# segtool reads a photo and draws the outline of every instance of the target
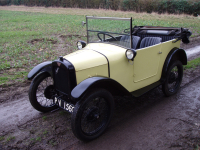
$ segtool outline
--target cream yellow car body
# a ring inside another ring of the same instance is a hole
[[[137,54],[133,61],[126,59],[125,53],[127,49],[122,47],[104,43],[89,43],[86,47],[81,50],[75,52],[63,57],[74,65],[76,73],[77,84],[86,79],[92,77],[108,77],[118,82],[119,83],[130,92],[140,89],[157,81],[160,80],[164,63],[168,54],[174,47],[179,48],[180,46],[180,41],[173,43],[174,39],[166,42],[158,44],[148,47],[136,50]]]
[[[65,60],[66,59],[74,65],[76,73],[76,77],[77,83],[78,84],[82,81],[90,77],[96,76],[107,77],[108,77],[108,64],[106,59],[104,56],[97,52],[96,51],[83,49],[83,50],[78,51],[68,55],[64,56]]]

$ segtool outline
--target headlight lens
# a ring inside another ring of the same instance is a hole
[[[132,50],[127,50],[126,53],[126,57],[130,60],[132,60],[134,56],[134,54]]]
[[[86,42],[84,41],[79,40],[77,43],[77,46],[79,50],[85,47],[86,46]]]
[[[77,46],[79,50],[82,49],[82,43],[81,42],[77,42]]]
[[[135,57],[137,53],[136,53],[135,49],[127,49],[125,53],[126,56],[128,60],[132,60],[132,62]]]

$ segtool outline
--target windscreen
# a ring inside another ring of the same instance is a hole
[[[110,44],[115,44],[130,48],[131,45],[129,44],[131,43],[130,34],[131,18],[117,18],[99,17],[87,17],[87,33],[88,43],[95,42],[102,42]]]

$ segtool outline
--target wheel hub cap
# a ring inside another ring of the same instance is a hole
[[[169,79],[169,83],[172,83],[176,80],[175,73],[171,72],[170,75]]]
[[[44,91],[44,94],[47,99],[51,99],[54,94],[55,94],[54,87],[53,85],[49,85],[49,87],[48,85]]]
[[[92,107],[94,108],[91,108],[86,116],[87,117],[87,121],[92,122],[93,122],[100,118],[99,112],[97,107]]]

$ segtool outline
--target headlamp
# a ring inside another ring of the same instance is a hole
[[[133,62],[133,60],[136,55],[136,54],[135,50],[131,49],[128,49],[125,54],[128,60],[132,60]]]
[[[82,41],[78,41],[77,43],[77,47],[79,50],[85,47],[86,46],[86,42]]]

